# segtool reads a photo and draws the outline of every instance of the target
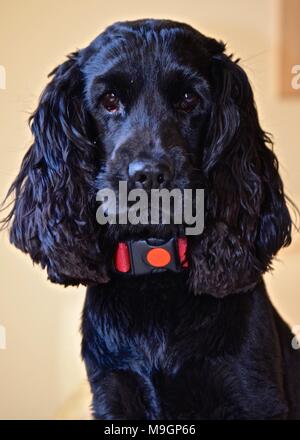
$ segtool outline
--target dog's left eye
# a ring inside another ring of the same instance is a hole
[[[200,100],[199,95],[195,93],[190,91],[186,91],[175,104],[175,106],[176,110],[188,113],[189,112],[193,110],[198,104]]]
[[[119,109],[120,105],[120,101],[118,97],[115,93],[111,92],[107,93],[106,93],[102,96],[100,101],[102,106],[108,111],[112,113],[117,111]]]

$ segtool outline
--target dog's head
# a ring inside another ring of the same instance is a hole
[[[245,72],[225,51],[224,44],[201,34],[188,25],[164,20],[141,20],[133,22],[116,23],[108,28],[87,47],[69,56],[68,60],[54,70],[31,120],[34,142],[24,158],[20,172],[10,190],[15,196],[15,203],[7,220],[12,220],[10,234],[11,242],[47,269],[51,280],[62,284],[99,283],[107,281],[113,241],[127,234],[167,235],[176,232],[170,224],[145,227],[102,228],[96,221],[96,192],[103,187],[116,189],[119,181],[127,181],[129,188],[205,188],[205,228],[201,235],[189,238],[190,284],[196,293],[204,292],[219,296],[248,289],[270,265],[272,258],[281,247],[290,244],[291,222],[275,155],[269,147],[270,139],[260,127],[250,85]]]

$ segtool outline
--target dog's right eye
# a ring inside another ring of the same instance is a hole
[[[175,104],[175,108],[179,111],[181,112],[188,113],[192,111],[198,104],[200,100],[199,95],[191,91],[186,91]]]
[[[101,105],[109,112],[112,113],[117,112],[120,106],[120,101],[116,94],[112,92],[108,92],[110,93],[106,93],[101,97],[100,101]]]

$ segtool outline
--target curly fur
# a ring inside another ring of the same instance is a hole
[[[273,258],[281,247],[289,245],[291,240],[291,220],[270,136],[260,127],[251,88],[246,74],[237,62],[225,52],[225,45],[201,34],[188,25],[164,20],[142,20],[134,22],[116,23],[108,28],[87,47],[70,55],[66,61],[51,72],[51,77],[30,120],[34,140],[22,163],[20,171],[7,194],[16,196],[13,207],[5,222],[10,224],[10,241],[46,269],[52,282],[68,285],[89,285],[83,317],[83,353],[93,393],[93,409],[96,417],[112,419],[121,418],[249,418],[300,417],[300,391],[298,374],[286,371],[293,364],[300,366],[298,354],[290,349],[290,331],[273,309],[262,282],[262,274],[269,269]],[[202,234],[188,239],[189,271],[183,274],[163,274],[127,280],[114,277],[111,272],[111,259],[114,246],[119,240],[130,237],[166,236],[180,232],[173,226],[118,226],[100,227],[96,221],[96,191],[105,185],[115,188],[119,180],[125,180],[128,163],[139,157],[168,161],[174,172],[172,186],[177,187],[203,187],[205,191],[205,227]],[[201,106],[189,115],[178,116],[169,105],[182,81],[192,83],[201,98]],[[109,87],[118,90],[124,103],[124,112],[112,119],[100,109],[99,100],[104,91],[103,78],[108,74]],[[120,70],[126,70],[132,86],[124,85]],[[163,80],[166,72],[172,76],[168,84]]]

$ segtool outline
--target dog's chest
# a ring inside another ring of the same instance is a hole
[[[184,284],[179,282],[167,290],[160,287],[156,290],[154,285],[145,286],[139,292],[133,284],[130,288],[100,292],[92,292],[85,311],[83,323],[84,345],[89,345],[94,357],[96,352],[96,364],[92,367],[101,372],[116,371],[133,373],[142,388],[147,389],[162,405],[161,410],[166,417],[182,412],[182,417],[197,418],[235,418],[236,414],[257,417],[272,417],[285,412],[286,410],[272,365],[266,365],[262,357],[250,357],[265,348],[258,346],[253,348],[248,340],[249,328],[249,311],[253,306],[252,297],[233,296],[222,301],[209,296],[197,297],[189,295]],[[92,319],[93,328],[87,328]],[[268,370],[268,377],[263,373]]]

